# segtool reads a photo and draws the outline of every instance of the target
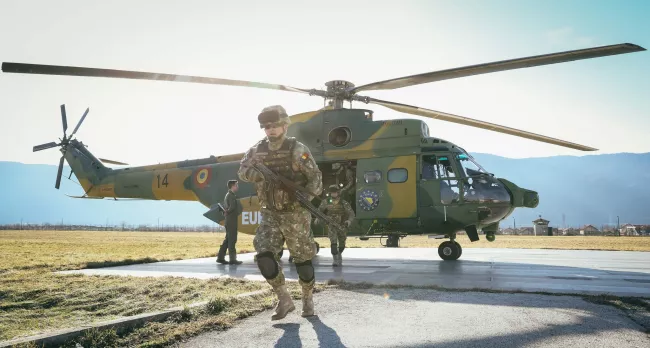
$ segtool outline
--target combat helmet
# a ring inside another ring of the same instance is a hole
[[[339,191],[339,187],[335,184],[333,184],[328,187],[328,192],[331,193],[338,193]]]
[[[264,108],[258,116],[258,120],[261,128],[263,128],[267,125],[273,125],[271,124],[280,125],[287,125],[291,123],[286,110],[282,106],[278,105],[272,105]]]

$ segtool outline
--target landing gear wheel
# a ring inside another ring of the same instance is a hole
[[[454,242],[457,246],[459,250],[459,254],[458,256],[459,258],[462,254],[462,247],[458,242],[454,241]]]
[[[389,247],[399,247],[399,236],[397,235],[389,235],[388,237],[386,246]]]
[[[462,250],[460,246],[457,242],[446,241],[441,243],[438,249],[439,256],[444,260],[456,260],[461,256]]]

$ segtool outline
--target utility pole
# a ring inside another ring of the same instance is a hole
[[[617,235],[620,236],[620,220],[618,215],[617,218]]]

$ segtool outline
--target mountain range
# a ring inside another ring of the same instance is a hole
[[[537,191],[540,196],[540,205],[534,209],[519,208],[500,225],[504,228],[511,227],[516,223],[517,227],[532,226],[532,221],[541,216],[550,221],[550,227],[579,227],[590,223],[598,228],[604,225],[616,225],[618,215],[620,223],[650,224],[650,153],[638,154],[625,153],[581,156],[561,156],[515,159],[480,153],[472,153],[477,162],[486,170],[499,178],[506,178],[521,187]],[[148,201],[144,200],[126,201],[79,199],[71,198],[65,195],[78,195],[82,192],[73,175],[69,181],[70,167],[64,167],[60,191],[54,188],[57,166],[0,161],[0,192],[3,200],[0,206],[0,224],[27,223],[118,225],[124,223],[128,225],[215,225],[202,215],[208,209],[198,202],[160,201]]]

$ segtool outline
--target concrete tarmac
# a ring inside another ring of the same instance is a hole
[[[352,291],[328,290],[314,295],[316,316],[305,318],[300,317],[301,301],[295,301],[296,310],[280,321],[270,321],[272,310],[243,320],[229,330],[203,333],[178,345],[187,348],[210,347],[279,347],[286,348],[309,347],[440,347],[448,348],[493,347],[650,347],[650,339],[643,326],[639,325],[622,311],[611,306],[598,305],[573,296],[557,296],[530,294],[509,294],[470,292],[445,292],[423,289],[369,289]]]
[[[448,288],[481,289],[587,294],[610,294],[614,295],[650,297],[650,252],[594,251],[574,250],[465,248],[460,259],[456,261],[442,261],[438,255],[437,248],[348,248],[343,252],[344,262],[343,267],[335,268],[331,266],[332,259],[329,248],[322,248],[314,261],[317,282],[330,279],[381,284],[424,286],[434,285]],[[264,281],[253,259],[254,252],[237,256],[244,264],[234,266],[217,264],[215,257],[61,272],[106,275],[159,276],[175,276],[201,278],[232,277]],[[289,252],[285,249],[282,265],[287,280],[297,281],[297,274],[294,265],[288,262]]]

